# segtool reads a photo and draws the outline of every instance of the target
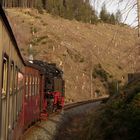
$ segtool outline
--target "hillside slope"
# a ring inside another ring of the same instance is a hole
[[[29,54],[28,53],[29,44],[32,43],[33,45],[33,49],[34,59],[39,59],[44,61],[56,63],[58,67],[64,70],[64,76],[66,83],[66,101],[74,101],[88,99],[94,96],[95,90],[100,90],[100,95],[108,94],[108,92],[105,88],[104,84],[100,78],[93,78],[92,83],[93,87],[93,91],[91,94],[91,75],[93,70],[96,65],[100,63],[103,69],[109,73],[113,78],[124,81],[126,80],[121,78],[123,76],[125,77],[128,72],[133,72],[135,67],[137,64],[135,60],[139,54],[138,53],[139,46],[135,31],[127,27],[121,27],[117,25],[100,24],[96,25],[92,25],[88,24],[80,23],[76,21],[70,21],[59,17],[55,17],[46,13],[40,15],[36,10],[26,9],[7,9],[6,12],[8,16],[22,54],[25,59],[28,59]]]

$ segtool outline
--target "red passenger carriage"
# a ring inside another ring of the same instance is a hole
[[[51,93],[53,102],[52,101],[51,108],[52,108],[51,112],[58,109],[63,107],[64,103],[64,95],[63,97],[64,89],[64,81],[62,75],[62,71],[58,69],[55,65],[39,61],[45,66],[39,65],[34,61],[33,63],[25,62],[22,57],[19,50],[14,36],[8,21],[3,10],[0,5],[0,113],[1,111],[0,118],[0,140],[19,140],[22,136],[24,131],[32,124],[39,120],[42,112],[47,116],[49,112],[48,110],[49,102],[48,93]]]
[[[39,93],[40,87],[40,71],[37,69],[32,66],[34,65],[28,64],[25,68],[25,72],[24,76],[25,78],[25,88],[23,104],[23,113],[24,111],[23,118],[23,124],[25,128],[29,126],[31,123],[36,121],[39,120],[40,112],[40,91]]]

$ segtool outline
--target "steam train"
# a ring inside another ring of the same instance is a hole
[[[19,140],[23,134],[24,131],[31,125],[37,121],[42,117],[46,116],[50,113],[62,109],[64,105],[64,87],[63,72],[58,68],[57,68],[55,64],[50,64],[46,62],[35,60],[31,63],[24,61],[19,50],[17,43],[4,11],[0,5],[0,140]]]

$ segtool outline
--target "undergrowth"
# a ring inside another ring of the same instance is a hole
[[[104,87],[108,90],[109,95],[112,96],[115,94],[118,94],[120,92],[121,88],[122,88],[120,84],[122,82],[120,81],[119,81],[114,78],[113,77],[113,76],[108,73],[102,66],[101,64],[97,64],[97,66],[96,64],[93,70],[92,75],[92,76],[94,79],[99,78],[101,82],[102,82]]]
[[[139,140],[140,138],[140,112],[140,81],[139,81],[134,84],[132,83],[125,87],[125,93],[124,95],[120,95],[116,97],[111,99],[104,105],[94,113],[90,113],[88,118],[85,123],[82,130],[80,139],[85,140]]]

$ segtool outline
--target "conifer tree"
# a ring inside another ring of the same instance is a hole
[[[110,16],[110,18],[109,23],[114,24],[116,24],[115,14],[114,16],[113,12]]]
[[[116,22],[117,23],[121,23],[122,17],[121,11],[119,10],[118,9],[115,16]]]
[[[35,5],[36,5],[37,10],[38,8],[39,13],[42,13],[43,5],[42,0],[37,0]]]
[[[110,15],[107,11],[106,6],[107,5],[103,4],[100,14],[100,16],[99,16],[102,21],[104,22],[108,22],[109,20]]]

